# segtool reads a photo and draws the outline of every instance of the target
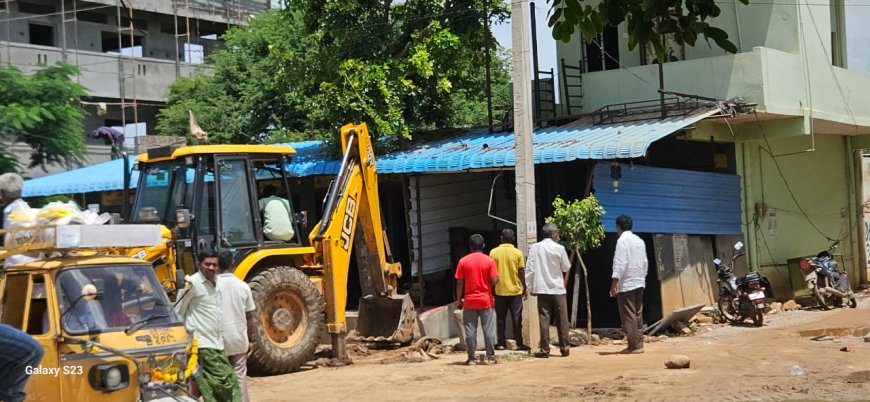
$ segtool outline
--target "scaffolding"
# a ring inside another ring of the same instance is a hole
[[[11,66],[11,19],[10,21],[11,13],[11,0],[0,0],[0,4],[2,4],[3,19],[5,23],[6,33],[6,37],[5,38],[7,42],[6,51],[6,63]]]
[[[117,58],[98,63],[117,63],[117,71],[110,74],[117,74],[118,92],[118,102],[83,101],[82,105],[95,105],[117,107],[120,111],[120,123],[128,136],[140,137],[140,131],[140,106],[160,106],[154,103],[140,103],[137,88],[147,65],[141,58],[148,56],[144,53],[143,43],[137,41],[136,33],[141,21],[145,13],[136,9],[136,0],[117,0],[99,3],[65,0],[58,1],[51,12],[29,13],[13,16],[13,11],[18,4],[15,0],[0,0],[0,23],[4,23],[5,27],[0,27],[0,35],[5,35],[5,49],[0,50],[0,59],[7,65],[15,65],[12,32],[13,21],[22,20],[52,18],[60,31],[56,38],[62,61],[81,67],[83,72],[88,70],[80,63],[79,56],[81,50],[79,17],[84,13],[98,9],[104,10],[114,8],[113,13],[109,12],[109,21],[114,20],[117,34],[117,52],[109,50]],[[174,61],[175,78],[193,77],[196,69],[193,67],[205,58],[200,28],[201,16],[210,16],[206,20],[216,24],[225,23],[227,28],[244,23],[249,16],[268,8],[267,2],[243,0],[171,0],[171,14],[166,10],[161,14],[173,17],[175,50],[175,56],[167,59]],[[206,27],[206,33],[215,32],[213,27]],[[82,76],[76,75],[76,80],[81,84]],[[127,132],[129,123],[133,124],[131,131]],[[44,63],[45,55],[38,63]],[[24,67],[30,66],[18,61]]]

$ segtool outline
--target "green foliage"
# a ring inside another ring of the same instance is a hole
[[[556,224],[559,228],[560,241],[571,251],[578,250],[582,252],[599,247],[605,235],[605,229],[600,220],[605,212],[593,194],[584,199],[567,202],[560,197],[556,197],[552,204],[554,209],[553,215],[547,218],[545,222]]]
[[[581,4],[584,0],[547,0],[551,5],[548,24],[553,30],[553,38],[568,42],[578,28],[584,38],[589,41],[603,31],[604,25],[615,26],[627,21],[629,38],[628,47],[633,50],[637,45],[652,45],[660,61],[664,59],[664,48],[661,35],[672,34],[677,43],[694,46],[698,37],[703,35],[708,45],[711,39],[721,48],[730,53],[737,53],[737,48],[728,38],[728,34],[721,29],[711,26],[706,20],[719,16],[721,12],[716,0],[602,0],[595,6]],[[744,4],[748,4],[750,0],[739,0]]]
[[[28,201],[29,206],[33,208],[40,208],[52,202],[59,202],[66,203],[71,201],[76,203],[78,206],[78,203],[71,197],[67,195],[52,195],[54,196],[37,197],[33,198]]]
[[[157,127],[160,134],[179,135],[188,131],[187,109],[193,111],[201,127],[208,132],[212,142],[256,142],[287,138],[336,138],[338,127],[349,122],[367,122],[374,135],[392,138],[410,138],[413,133],[438,128],[486,124],[486,107],[484,69],[483,0],[410,0],[399,2],[367,0],[332,0],[320,1],[288,0],[284,10],[271,10],[256,16],[248,26],[231,29],[224,37],[226,48],[212,55],[213,74],[180,81],[172,86],[167,107],[161,111]],[[508,104],[510,100],[508,63],[493,40],[493,82],[494,104]],[[505,6],[500,5],[489,13],[494,20],[507,18]]]
[[[25,75],[14,66],[0,66],[0,130],[0,139],[5,143],[24,142],[33,149],[28,168],[41,167],[52,164],[62,164],[80,162],[85,158],[84,133],[83,120],[86,114],[80,104],[80,98],[86,94],[85,89],[71,78],[79,74],[78,68],[64,63],[58,64],[40,69],[31,75]],[[7,147],[0,150],[0,172],[18,171],[20,167],[16,158]]]

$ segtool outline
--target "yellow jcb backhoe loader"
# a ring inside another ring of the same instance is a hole
[[[157,274],[170,296],[184,284],[184,275],[196,272],[195,254],[202,249],[229,249],[234,253],[234,274],[250,284],[256,305],[252,342],[254,351],[249,363],[254,371],[272,374],[292,372],[312,357],[325,328],[330,335],[335,359],[347,360],[345,345],[347,333],[345,312],[351,252],[355,244],[363,294],[355,331],[361,339],[407,344],[412,340],[416,314],[410,296],[397,294],[397,281],[401,274],[401,264],[391,262],[382,225],[376,166],[371,141],[365,124],[343,126],[340,131],[344,153],[339,173],[332,182],[325,200],[323,218],[310,232],[308,247],[300,240],[300,226],[305,227],[306,213],[290,213],[295,236],[288,241],[274,241],[264,234],[264,219],[260,212],[261,194],[291,200],[292,190],[286,165],[296,151],[288,146],[246,145],[211,145],[153,149],[138,157],[139,182],[130,220],[135,223],[161,223],[165,245],[153,248],[130,250],[128,254],[153,262]]]

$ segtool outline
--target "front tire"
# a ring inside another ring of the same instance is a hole
[[[848,302],[848,306],[851,308],[856,308],[857,306],[857,299],[853,297],[850,297]]]
[[[731,323],[736,323],[739,313],[735,308],[733,299],[730,295],[726,295],[722,294],[724,295],[720,295],[718,303],[719,310],[722,315],[722,317]]]
[[[325,306],[323,297],[307,275],[293,267],[275,266],[260,272],[249,281],[256,307],[252,315],[255,324],[250,341],[253,347],[253,352],[248,363],[253,372],[265,374],[283,374],[298,370],[301,365],[313,357],[316,348],[325,329],[324,316]]]
[[[815,285],[812,290],[813,296],[816,301],[823,310],[829,310],[830,308],[827,303],[825,299],[824,295],[822,295],[819,289],[818,285]]]

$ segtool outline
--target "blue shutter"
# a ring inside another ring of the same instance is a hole
[[[633,217],[633,232],[644,233],[663,233],[725,235],[741,233],[741,210],[740,177],[736,175],[626,165],[622,164],[618,188],[614,189],[610,163],[597,163],[594,170],[593,184],[596,196],[606,212],[603,221],[607,232],[615,232],[615,218],[623,214]]]

